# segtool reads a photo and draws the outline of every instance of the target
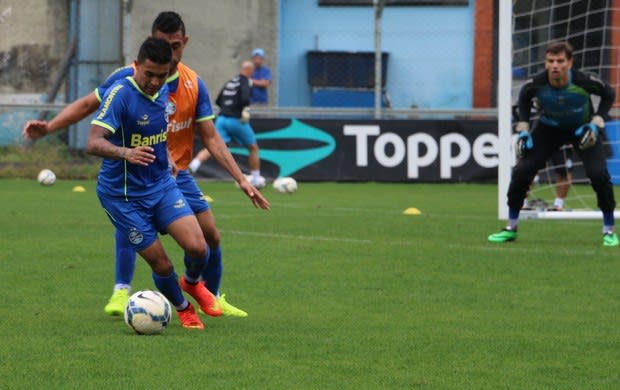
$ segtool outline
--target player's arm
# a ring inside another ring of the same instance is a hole
[[[536,88],[537,88],[533,80],[528,80],[522,87],[519,94],[517,105],[518,116],[517,131],[529,130],[529,124],[531,112],[532,102],[533,97],[534,99]]]
[[[600,101],[594,116],[599,116],[605,119],[608,119],[608,114],[614,103],[616,96],[615,90],[607,83],[597,77],[593,75],[587,75],[590,86],[589,91],[590,93],[600,96]]]
[[[115,145],[107,139],[113,132],[110,128],[96,124],[92,124],[89,133],[87,144],[87,153],[105,158],[118,160],[123,159],[128,161],[129,163],[147,166],[155,160],[155,156],[151,147],[145,146],[141,146],[134,148],[119,147]]]
[[[35,120],[30,120],[24,125],[23,132],[23,138],[32,140],[37,139],[78,122],[96,111],[99,105],[99,101],[95,92],[91,93],[75,101],[67,106],[56,116],[51,121]]]
[[[107,89],[117,80],[133,74],[133,69],[130,65],[116,70],[99,86],[91,93],[75,101],[67,106],[56,116],[51,121],[33,120],[27,122],[23,129],[23,138],[32,140],[39,138],[76,123],[90,115],[97,110],[104,94]]]
[[[251,80],[247,78],[242,78],[242,82],[240,84],[240,92],[239,90],[240,96],[240,109],[242,110],[246,107],[250,105],[251,93]]]

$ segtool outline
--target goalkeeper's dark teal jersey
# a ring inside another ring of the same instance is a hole
[[[606,118],[613,104],[615,97],[615,91],[607,84],[593,75],[588,74],[575,70],[569,70],[569,84],[563,88],[555,88],[549,85],[547,71],[542,72],[526,82],[523,86],[520,93],[518,103],[520,121],[529,121],[532,104],[536,100],[540,115],[539,120],[544,125],[572,131],[589,121],[593,115],[599,115]],[[596,111],[592,101],[591,94],[600,97],[600,102]]]
[[[166,111],[168,96],[167,85],[163,86],[155,96],[150,96],[143,92],[132,77],[127,77],[116,82],[106,91],[101,104],[91,124],[97,125],[109,130],[111,134],[107,139],[116,146],[132,148],[139,146],[149,146],[154,149],[155,161],[146,166],[132,164],[124,160],[104,159],[100,170],[98,179],[97,192],[103,195],[111,197],[138,198],[145,197],[163,190],[173,181],[168,164],[167,145],[167,131],[168,115]]]

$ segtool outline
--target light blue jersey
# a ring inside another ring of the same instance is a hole
[[[167,131],[168,115],[166,111],[168,100],[168,91],[165,84],[155,96],[149,96],[142,91],[133,78],[127,77],[116,82],[105,92],[102,102],[91,124],[100,126],[108,130],[112,133],[107,139],[116,146],[131,148],[139,146],[149,146],[154,149],[155,161],[146,166],[132,164],[124,160],[104,159],[100,170],[98,179],[97,192],[107,197],[138,198],[147,197],[175,184],[169,169],[167,149]]]

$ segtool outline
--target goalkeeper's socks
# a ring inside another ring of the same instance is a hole
[[[612,211],[606,212],[608,211],[604,212],[603,213],[603,220],[604,226],[613,228],[613,227],[615,224],[614,216],[614,212]]]
[[[223,271],[222,256],[221,250],[219,246],[216,248],[212,248],[208,259],[207,264],[202,273],[202,278],[205,282],[206,287],[213,295],[218,296]]]
[[[115,284],[130,285],[133,279],[136,265],[136,252],[131,245],[128,238],[128,235],[116,229],[115,234]]]
[[[517,221],[519,217],[520,211],[520,209],[515,209],[509,208],[509,220],[513,220]]]
[[[207,254],[204,258],[196,259],[189,256],[187,251],[184,256],[185,272],[185,278],[188,282],[193,284],[197,283],[200,279],[202,271],[206,266],[207,260],[209,257],[209,249],[207,246]]]
[[[161,292],[176,308],[181,310],[187,307],[187,302],[183,295],[177,279],[177,275],[173,270],[171,274],[167,276],[160,276],[152,272],[152,277],[154,281],[155,285]]]

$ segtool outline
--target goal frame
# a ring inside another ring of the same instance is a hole
[[[507,194],[511,176],[512,167],[515,161],[512,139],[512,67],[513,1],[499,1],[498,26],[498,67],[497,94],[498,116],[497,124],[498,128],[498,220],[508,220]],[[580,210],[547,212],[542,210],[534,210],[532,211],[521,211],[520,218],[525,219],[549,219],[560,220],[599,219],[603,217],[599,210]],[[620,43],[620,30],[613,30],[612,43]],[[612,15],[612,23],[620,22],[620,11],[615,10]],[[620,78],[620,71],[611,73],[612,81]],[[613,0],[610,5],[620,7],[620,0]],[[614,211],[615,218],[620,218],[620,211]],[[616,54],[619,49],[614,49],[612,53]]]

